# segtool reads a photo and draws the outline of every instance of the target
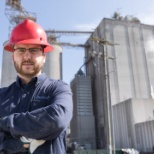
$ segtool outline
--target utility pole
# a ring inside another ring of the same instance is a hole
[[[107,112],[108,116],[107,114],[108,120],[108,130],[109,128],[108,133],[108,140],[109,144],[108,146],[109,150],[109,154],[112,154],[113,147],[112,146],[112,140],[113,142],[112,137],[112,110],[111,97],[110,86],[109,71],[108,60],[107,51],[107,47],[105,44],[104,48],[104,52],[105,58],[104,57],[105,66],[106,70],[105,68],[106,81],[107,95]]]
[[[109,154],[112,154],[113,149],[114,150],[113,146],[114,140],[112,134],[113,136],[113,131],[112,116],[112,107],[111,98],[110,85],[109,70],[108,61],[109,59],[114,60],[114,58],[110,57],[108,57],[107,49],[107,45],[114,46],[114,45],[118,45],[119,44],[115,44],[111,42],[107,41],[104,39],[97,38],[91,37],[91,40],[103,46],[104,53],[103,58],[105,66],[104,65],[105,69],[105,74],[104,72],[106,86],[107,96],[107,104],[106,102],[107,108],[107,113],[108,131],[107,130],[108,134],[107,133],[108,146]]]

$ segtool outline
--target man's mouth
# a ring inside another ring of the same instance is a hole
[[[23,62],[22,65],[33,65],[33,62]]]
[[[22,66],[32,66],[34,64],[30,62],[24,62],[23,61]]]

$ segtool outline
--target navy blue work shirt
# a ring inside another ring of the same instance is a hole
[[[23,85],[19,77],[17,77],[17,80],[8,87],[0,89],[0,118],[5,117],[2,121],[1,126],[4,131],[9,132],[12,136],[19,137],[24,136],[28,138],[38,139],[39,140],[41,139],[46,140],[44,144],[40,146],[35,150],[33,154],[65,154],[66,149],[65,140],[66,134],[66,130],[69,124],[72,117],[72,93],[69,85],[60,80],[53,80],[49,78],[43,73],[41,75],[32,79],[27,85]]]

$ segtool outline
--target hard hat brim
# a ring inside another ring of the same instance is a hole
[[[4,50],[11,52],[13,52],[14,51],[13,46],[13,45],[18,44],[31,44],[44,45],[45,46],[44,51],[45,52],[49,52],[53,50],[55,48],[48,43],[42,41],[41,43],[40,40],[32,39],[27,39],[29,40],[25,40],[17,42],[11,43],[8,41],[4,43]]]

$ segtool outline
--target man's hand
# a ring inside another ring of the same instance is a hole
[[[30,144],[23,144],[23,146],[25,149],[29,149]]]
[[[19,139],[25,144],[23,144],[24,148],[26,148],[27,150],[27,147],[30,153],[31,154],[41,145],[46,141],[44,140],[37,140],[29,138],[27,138],[23,136]]]

